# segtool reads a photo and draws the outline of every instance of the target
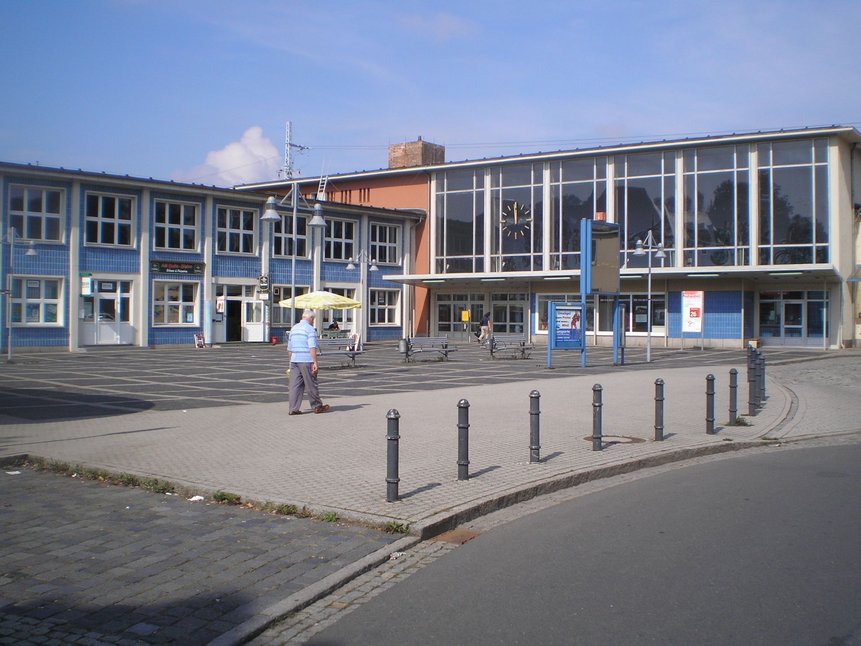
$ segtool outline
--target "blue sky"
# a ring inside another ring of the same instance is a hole
[[[446,146],[447,161],[634,141],[839,123],[861,127],[861,64],[857,36],[861,7],[859,0],[567,1],[450,0],[385,2],[370,0],[1,0],[0,5],[0,63],[4,90],[0,108],[0,160],[220,185],[275,179],[283,157],[285,121],[293,121],[294,141],[310,148],[294,158],[302,177],[386,167],[388,144],[422,138]]]

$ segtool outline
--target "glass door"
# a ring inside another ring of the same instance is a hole
[[[790,302],[784,301],[783,306],[783,336],[786,338],[799,338],[804,336],[804,302]]]

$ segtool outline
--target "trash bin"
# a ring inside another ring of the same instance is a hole
[[[407,340],[403,337],[399,342],[398,349],[399,347],[399,353],[404,354],[408,353],[407,352]]]

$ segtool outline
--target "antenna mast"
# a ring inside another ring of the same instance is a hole
[[[284,160],[283,166],[279,171],[279,177],[282,179],[291,179],[299,172],[294,168],[293,161],[293,148],[297,149],[301,151],[307,150],[308,147],[296,144],[292,142],[292,121],[287,121],[285,131]]]

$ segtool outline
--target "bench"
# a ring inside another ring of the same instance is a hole
[[[355,362],[356,356],[361,355],[364,351],[357,339],[348,337],[334,339],[326,338],[318,339],[317,343],[318,347],[318,354],[320,358],[337,354],[347,356],[350,360],[350,365],[355,367]]]
[[[517,358],[524,359],[528,359],[531,353],[534,348],[534,344],[528,342],[525,334],[494,334],[491,338],[488,344],[491,356],[493,358],[496,352],[505,351],[512,351]]]
[[[409,361],[414,358],[414,354],[422,352],[432,351],[438,353],[447,359],[449,352],[456,351],[458,347],[450,347],[448,343],[448,337],[411,337],[406,339],[406,348],[405,361]]]

